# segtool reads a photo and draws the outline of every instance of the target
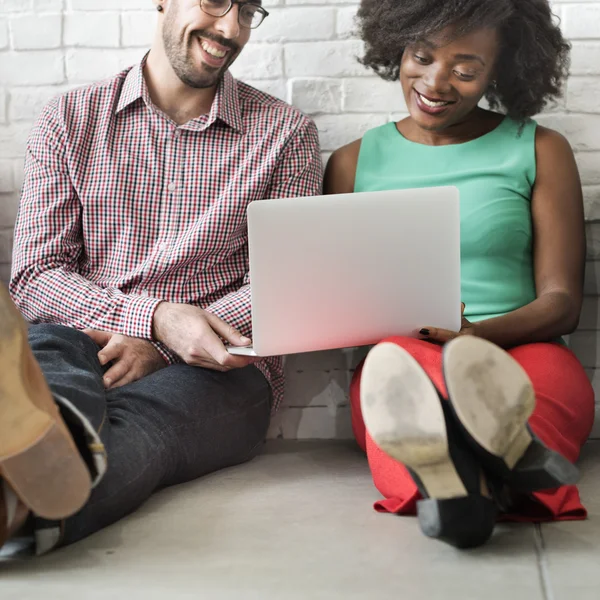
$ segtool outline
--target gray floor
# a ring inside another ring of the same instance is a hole
[[[139,600],[194,598],[247,600],[332,599],[427,599],[594,600],[600,597],[600,456],[600,442],[589,443],[581,463],[584,473],[581,490],[592,516],[586,522],[534,525],[499,526],[490,545],[476,551],[462,552],[422,537],[415,519],[376,514],[370,506],[377,497],[363,456],[349,444],[272,442],[265,454],[250,464],[159,493],[133,516],[77,545],[29,563],[0,565],[0,599],[5,600],[54,599],[101,600],[116,599]]]

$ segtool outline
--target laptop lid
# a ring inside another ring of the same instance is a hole
[[[419,329],[427,325],[455,330],[460,329],[460,239],[459,192],[455,186],[417,189],[358,193],[290,199],[280,199],[252,202],[248,209],[250,272],[252,295],[253,349],[259,357],[373,344],[390,335],[414,336]]]

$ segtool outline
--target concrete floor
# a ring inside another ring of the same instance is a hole
[[[591,515],[589,521],[538,526],[526,525],[499,526],[490,544],[476,551],[462,552],[422,537],[415,519],[376,514],[370,507],[378,495],[371,482],[365,459],[350,444],[271,442],[265,454],[249,464],[159,493],[134,515],[83,542],[32,562],[0,564],[0,600],[208,599],[213,600],[371,599],[484,600],[597,600],[600,596],[600,442],[589,443],[581,463],[584,474],[581,489]]]

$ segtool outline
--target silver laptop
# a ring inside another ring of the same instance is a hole
[[[252,303],[253,347],[228,349],[230,353],[254,356],[271,356],[373,344],[390,335],[416,336],[419,329],[429,326],[460,330],[460,242],[459,193],[456,187],[431,188],[346,194],[290,199],[280,199],[252,202],[248,209],[249,248]]]

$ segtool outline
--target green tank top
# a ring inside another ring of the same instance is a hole
[[[536,123],[530,119],[521,132],[519,123],[505,117],[500,125],[488,134],[466,143],[442,146],[429,146],[409,141],[398,132],[394,122],[369,130],[362,139],[355,181],[355,192],[442,186],[456,186],[460,192],[461,250],[461,284],[462,300],[466,305],[465,316],[472,322],[503,315],[527,304],[536,299],[532,252],[532,223],[530,202],[536,175],[535,146]],[[423,235],[427,236],[427,223],[422,223]]]

